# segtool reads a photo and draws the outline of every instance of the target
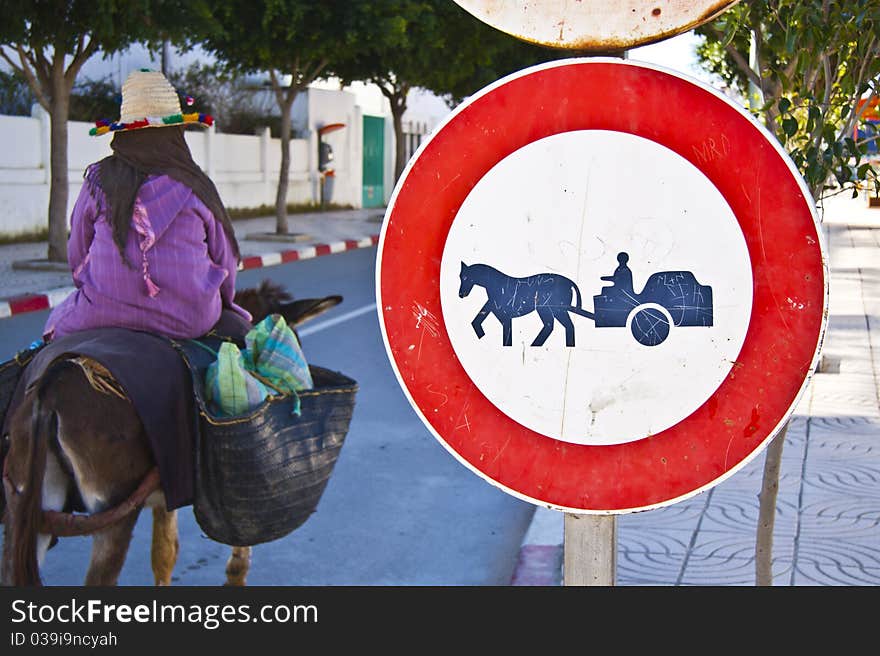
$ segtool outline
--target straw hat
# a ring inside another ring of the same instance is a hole
[[[196,112],[183,114],[177,92],[161,72],[146,69],[142,69],[131,73],[123,84],[120,117],[118,121],[98,120],[88,134],[98,136],[111,132],[132,130],[150,127],[164,127],[182,124],[196,124],[210,127],[213,123],[213,116]]]

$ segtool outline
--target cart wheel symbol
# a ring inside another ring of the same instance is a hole
[[[630,321],[630,330],[636,341],[645,346],[656,346],[663,342],[669,335],[672,322],[671,317],[659,307],[647,305],[637,307],[632,313]]]

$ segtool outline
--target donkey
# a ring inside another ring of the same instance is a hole
[[[48,518],[76,520],[82,525],[68,534],[93,534],[92,553],[84,585],[116,585],[128,551],[134,525],[144,504],[152,508],[153,520],[151,563],[156,585],[169,585],[179,549],[176,511],[167,511],[149,441],[134,407],[99,363],[83,358],[57,360],[27,394],[12,418],[3,480],[7,504],[4,526],[4,543],[0,582],[15,585],[41,585],[39,567],[53,538],[44,524]],[[295,300],[282,288],[267,280],[258,287],[239,291],[234,300],[252,314],[255,324],[269,314],[281,314],[292,329],[342,302],[342,296]],[[227,585],[245,585],[250,561],[250,547],[233,547],[226,569]],[[78,495],[90,514],[73,516],[59,514],[73,494]]]
[[[573,281],[559,274],[542,273],[522,278],[511,277],[486,264],[467,265],[461,262],[459,298],[465,298],[476,284],[485,288],[488,299],[471,323],[478,338],[482,338],[485,334],[482,323],[491,312],[502,325],[502,346],[512,346],[512,319],[536,311],[543,322],[543,327],[531,345],[542,346],[554,329],[554,320],[562,324],[565,330],[567,347],[575,347],[575,330],[568,312],[572,312],[592,319],[595,315],[581,308],[582,300],[580,290]],[[571,303],[574,294],[575,305]]]

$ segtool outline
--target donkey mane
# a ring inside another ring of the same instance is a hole
[[[254,317],[262,317],[279,312],[283,304],[292,301],[293,296],[280,285],[268,279],[264,279],[258,287],[240,290],[235,295],[235,303],[249,310]]]

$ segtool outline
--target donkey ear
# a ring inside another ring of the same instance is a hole
[[[307,321],[316,317],[342,302],[343,298],[340,294],[326,297],[314,299],[305,299],[297,300],[281,305],[279,312],[285,319],[289,326],[294,327],[301,325]]]

